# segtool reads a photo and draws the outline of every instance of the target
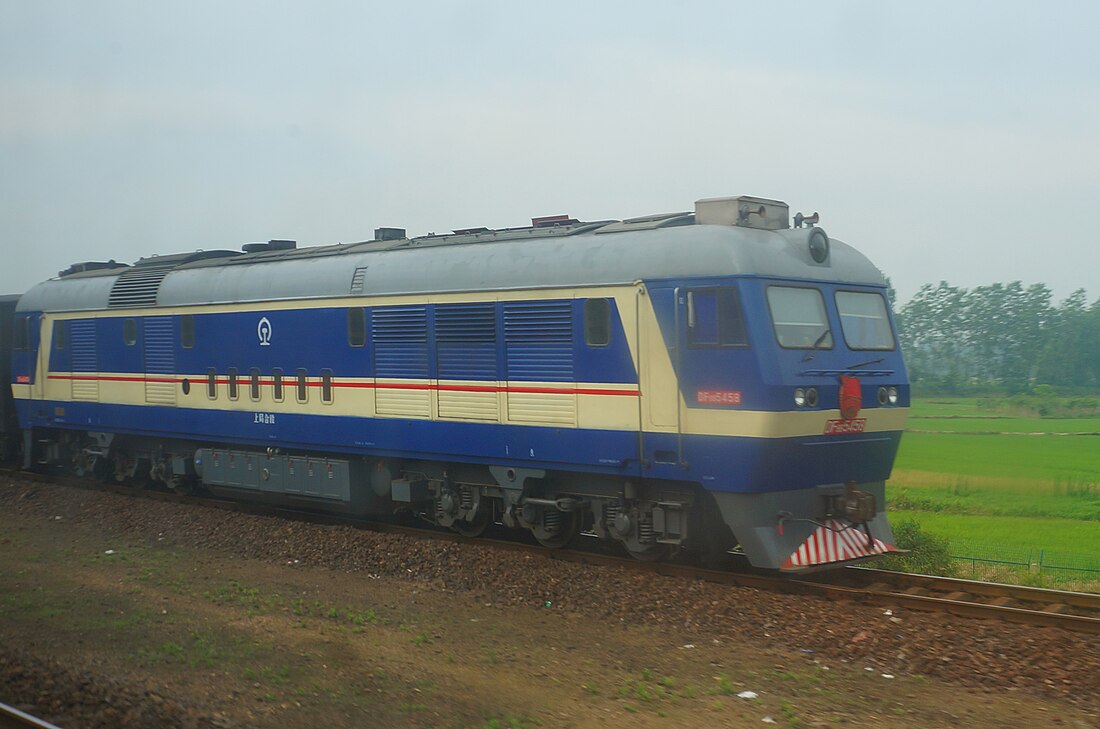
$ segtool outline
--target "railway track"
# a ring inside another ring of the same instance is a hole
[[[472,539],[433,528],[369,521],[354,517],[280,507],[250,504],[221,498],[188,496],[116,485],[95,486],[122,495],[203,506],[329,524],[337,524],[440,540],[477,544],[537,554],[544,558],[596,565],[611,566],[681,578],[788,593],[817,595],[831,599],[932,612],[943,612],[966,618],[993,619],[1100,635],[1100,595],[933,576],[899,573],[855,566],[801,577],[760,572],[746,566],[735,569],[710,569],[685,564],[642,562],[599,549],[570,549],[550,550],[525,542],[483,537]],[[33,479],[56,484],[56,480],[30,474]],[[65,485],[89,488],[87,480]],[[25,479],[28,474],[7,472]]]
[[[44,721],[22,711],[14,707],[0,703],[0,729],[61,729],[55,725]]]
[[[1100,595],[952,578],[898,573],[860,567],[853,567],[824,578],[828,590],[835,594],[851,591],[863,600],[921,610],[939,610],[966,617],[992,617],[1025,624],[1051,626],[1100,635]]]

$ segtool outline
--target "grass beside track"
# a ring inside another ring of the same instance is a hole
[[[1090,487],[1100,493],[1100,436],[1030,435],[1005,434],[993,435],[974,435],[946,432],[937,433],[907,432],[903,437],[897,460],[895,479],[912,472],[1005,480],[1015,487],[1022,483]]]
[[[886,492],[892,520],[913,519],[929,534],[947,538],[955,555],[1025,562],[1040,555],[1082,566],[1080,573],[1054,572],[1037,576],[1026,570],[1012,578],[1032,584],[1046,579],[1057,582],[1072,578],[1081,582],[1077,589],[1100,589],[1100,573],[1082,571],[1100,566],[1100,436],[1075,434],[1100,432],[1100,417],[1046,418],[1000,410],[976,399],[918,401],[914,406]]]
[[[956,551],[964,550],[970,545],[995,545],[1001,548],[1005,556],[1026,554],[1031,550],[1037,557],[1040,549],[1052,554],[1082,554],[1082,545],[1100,545],[1100,521],[1088,521],[1042,517],[965,515],[904,510],[899,509],[891,512],[891,520],[916,519],[928,533],[949,538]]]

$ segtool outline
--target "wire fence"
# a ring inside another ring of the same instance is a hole
[[[1051,582],[1063,586],[1094,591],[1100,584],[1100,554],[1083,554],[1037,548],[1027,549],[1006,549],[1002,546],[954,539],[950,541],[950,556],[958,564],[960,575],[986,580],[1003,581],[1016,581],[1022,584]]]

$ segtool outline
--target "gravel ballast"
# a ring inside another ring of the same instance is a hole
[[[1100,638],[1051,628],[1039,628],[893,609],[686,580],[620,568],[579,565],[503,549],[280,519],[6,478],[0,487],[0,511],[54,522],[60,530],[70,525],[96,525],[107,536],[230,553],[243,558],[294,566],[311,566],[415,581],[434,591],[469,591],[497,605],[539,605],[596,620],[666,627],[682,635],[791,648],[820,663],[846,662],[887,674],[928,676],[961,686],[1017,690],[1065,699],[1089,710],[1096,710],[1100,693]],[[8,682],[36,684],[25,677],[57,666],[43,666],[30,656],[6,652],[0,665]],[[170,726],[214,726],[187,707],[172,706]]]

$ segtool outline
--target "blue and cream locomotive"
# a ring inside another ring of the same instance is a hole
[[[864,559],[893,549],[883,496],[908,410],[909,388],[881,274],[865,257],[805,218],[778,201],[743,197],[699,200],[692,212],[586,223],[560,216],[533,220],[533,226],[407,238],[400,229],[378,229],[373,241],[298,249],[292,240],[246,245],[243,251],[209,251],[143,258],[130,267],[112,262],[78,264],[20,297],[13,316],[11,384],[25,466],[54,463],[122,478],[149,478],[181,491],[199,486],[248,498],[362,513],[410,511],[469,536],[495,522],[530,531],[544,546],[561,547],[583,530],[620,542],[639,559],[659,559],[680,548],[719,555],[738,546],[756,566],[797,571]]]

